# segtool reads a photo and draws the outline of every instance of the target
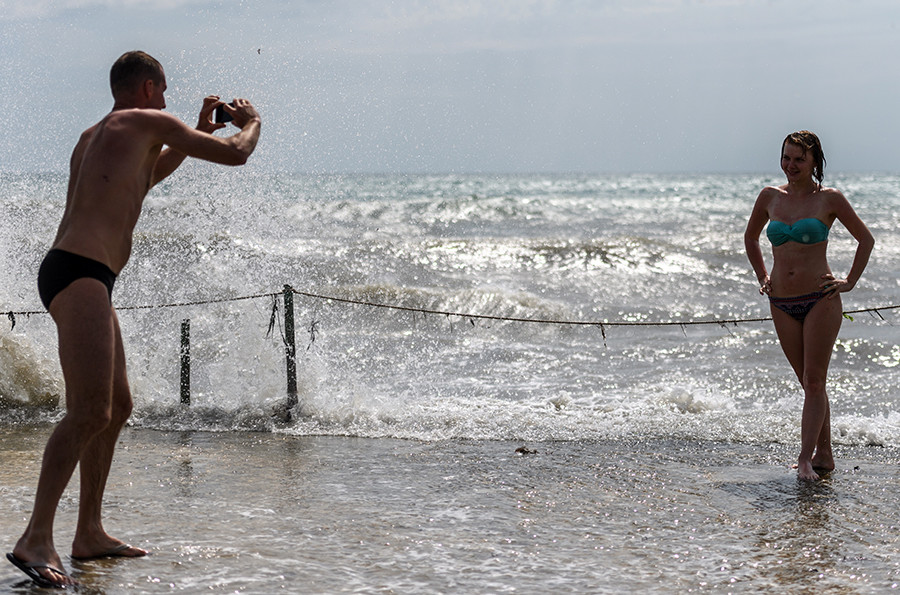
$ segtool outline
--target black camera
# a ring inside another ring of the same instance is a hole
[[[215,111],[215,123],[226,123],[232,121],[233,117],[224,110],[224,105],[219,105]],[[234,108],[234,103],[228,103],[227,106]]]

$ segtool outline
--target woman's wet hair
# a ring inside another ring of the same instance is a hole
[[[808,152],[813,159],[814,165],[813,176],[820,185],[823,181],[826,162],[821,142],[815,133],[805,130],[801,130],[790,134],[785,138],[782,147],[782,157],[784,152],[784,147],[789,143],[801,147],[805,156]]]

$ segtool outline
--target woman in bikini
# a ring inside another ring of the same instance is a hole
[[[744,238],[747,255],[759,281],[760,293],[769,296],[772,317],[781,346],[804,390],[804,403],[801,421],[801,448],[798,460],[798,476],[804,480],[815,480],[834,469],[830,431],[830,411],[826,388],[826,376],[834,344],[843,318],[840,294],[852,290],[862,274],[874,245],[873,236],[840,191],[822,186],[825,160],[821,144],[816,135],[807,130],[787,135],[782,145],[781,166],[788,182],[778,187],[766,187],[760,192],[747,225]],[[859,244],[847,278],[835,277],[827,263],[826,254],[828,233],[835,220],[839,220]],[[759,238],[768,221],[767,236],[772,245],[773,263],[771,273],[767,271]]]

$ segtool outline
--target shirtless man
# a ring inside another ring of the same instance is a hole
[[[238,99],[225,108],[240,132],[224,139],[210,134],[226,125],[212,122],[212,112],[223,103],[215,95],[204,99],[196,130],[164,111],[166,82],[161,64],[144,52],[128,52],[118,59],[109,73],[114,103],[111,113],[83,133],[71,156],[66,206],[53,246],[41,265],[38,281],[41,298],[57,326],[60,358],[66,389],[66,413],[46,444],[31,520],[8,559],[40,586],[64,588],[77,583],[65,573],[53,541],[53,525],[58,503],[76,467],[80,463],[80,507],[72,549],[73,560],[113,556],[136,557],[147,555],[148,551],[128,545],[104,532],[101,520],[101,504],[117,438],[133,409],[119,324],[111,300],[114,281],[130,257],[133,233],[147,190],[173,172],[187,156],[227,165],[243,165],[254,150],[260,133],[260,117],[248,100]]]

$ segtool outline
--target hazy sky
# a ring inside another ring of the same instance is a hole
[[[778,172],[778,153],[783,136],[796,129],[811,128],[823,138],[830,171],[900,171],[900,71],[894,61],[900,53],[900,3],[895,0],[395,0],[251,0],[223,2],[204,0],[0,0],[0,96],[5,114],[0,151],[0,170],[64,170],[78,133],[109,111],[108,70],[122,51],[144,49],[159,59],[167,70],[169,111],[193,123],[202,97],[209,93],[250,98],[263,114],[263,137],[253,165],[267,169],[321,172]]]

